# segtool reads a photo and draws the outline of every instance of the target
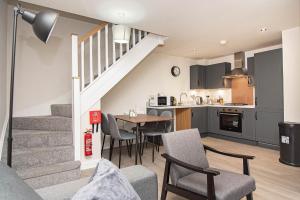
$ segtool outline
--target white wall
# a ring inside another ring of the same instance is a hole
[[[7,113],[8,109],[7,108],[7,77],[7,48],[6,50],[7,44],[7,5],[6,0],[0,0],[0,157],[1,159],[2,145],[4,141],[4,133],[6,129]]]
[[[71,33],[82,34],[94,27],[96,25],[90,23],[60,16],[58,20],[52,35],[47,45],[38,40],[34,34],[30,25],[20,19],[18,25],[16,64],[15,89],[14,116],[46,115],[50,114],[50,104],[57,103],[71,103]],[[8,36],[11,36],[12,22],[12,15],[13,7],[9,5],[8,20]],[[10,52],[10,43],[8,46],[8,52]],[[11,41],[11,37],[8,37],[8,41]]]
[[[299,77],[300,71],[300,26],[292,29],[286,30],[282,32],[283,54],[283,68],[284,90],[284,120],[287,121],[300,123],[300,105],[299,101],[300,95],[300,89],[299,91],[300,81]]]
[[[146,110],[146,102],[150,95],[154,95],[158,93],[166,95],[171,95],[179,98],[180,93],[184,91],[189,91],[189,66],[196,63],[195,60],[181,57],[177,57],[153,52],[147,57],[130,73],[122,80],[107,94],[102,98],[101,103],[102,110],[105,112],[109,112],[115,114],[121,114],[128,113],[129,109],[134,109],[140,113],[144,113]],[[179,77],[173,77],[171,74],[171,69],[173,65],[179,66],[181,70],[181,73]]]

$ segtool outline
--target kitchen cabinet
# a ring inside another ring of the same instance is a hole
[[[212,133],[218,133],[220,132],[219,125],[219,108],[215,107],[209,107],[208,109],[207,120],[208,118],[208,123],[207,132]]]
[[[254,57],[249,57],[247,60],[247,72],[249,76],[248,82],[250,86],[255,86],[255,78],[254,80],[255,68]]]
[[[198,107],[196,108],[192,108],[192,119],[191,124],[192,128],[198,128],[199,132],[202,133],[206,133],[207,131],[207,127],[208,119],[207,121],[208,116],[207,113],[208,109],[205,107]]]
[[[254,75],[256,87],[256,97],[255,101],[256,105],[256,139],[258,142],[265,143],[273,145],[279,145],[279,133],[278,122],[283,121],[283,76],[282,49],[277,49],[269,51],[258,53],[254,55],[255,72]]]
[[[223,76],[228,74],[231,70],[231,64],[229,63],[218,63],[220,64],[215,64],[207,66],[206,69],[205,75],[206,77],[206,89],[211,89],[224,88],[224,83]]]
[[[205,70],[206,70],[205,66],[197,65],[192,65],[194,66],[190,66],[190,89],[204,89],[205,87]]]
[[[242,138],[245,139],[254,141],[255,139],[255,110],[253,109],[242,109],[243,116],[242,119]]]

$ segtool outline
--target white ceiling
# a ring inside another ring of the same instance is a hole
[[[164,47],[157,50],[166,54],[196,58],[210,58],[230,54],[237,51],[254,49],[280,43],[281,41],[281,31],[290,28],[300,25],[300,0],[22,0],[26,2],[56,9],[110,22],[127,24],[132,27],[167,36],[169,37]],[[224,47],[219,44],[220,39],[229,41]],[[262,27],[266,27],[268,31],[263,33],[259,32]]]

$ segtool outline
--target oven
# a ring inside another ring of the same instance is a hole
[[[236,110],[230,110],[232,109],[227,110],[223,109],[224,110],[219,113],[220,127],[220,129],[223,130],[240,133],[242,133],[242,123],[243,113]]]

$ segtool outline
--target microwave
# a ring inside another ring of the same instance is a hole
[[[175,98],[172,96],[158,96],[154,97],[151,97],[149,100],[149,106],[174,106],[175,104]]]

